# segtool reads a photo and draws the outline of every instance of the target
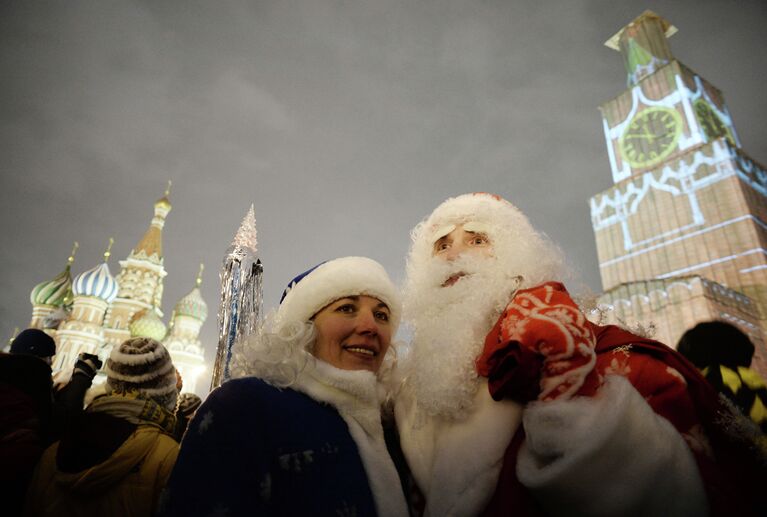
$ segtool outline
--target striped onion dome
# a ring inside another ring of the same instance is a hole
[[[107,263],[104,262],[97,266],[76,276],[73,285],[73,291],[75,296],[92,296],[100,298],[108,302],[112,302],[118,294],[118,284],[115,278],[111,274]]]
[[[195,318],[201,321],[205,321],[208,315],[208,308],[206,303],[202,297],[199,288],[195,287],[188,294],[181,298],[175,306],[174,311],[176,315],[182,315]]]
[[[58,275],[54,279],[37,284],[30,293],[30,300],[33,305],[49,305],[61,307],[71,302],[73,297],[71,270],[69,263],[65,269]]]
[[[137,318],[133,320],[129,326],[129,329],[132,337],[148,337],[158,341],[162,341],[167,333],[167,329],[165,325],[159,317],[154,309],[147,309]]]

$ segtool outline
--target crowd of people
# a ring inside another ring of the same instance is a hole
[[[235,377],[210,393],[205,401],[181,392],[180,380],[164,345],[148,338],[133,338],[114,348],[103,369],[107,382],[86,405],[86,393],[101,365],[96,356],[81,355],[66,386],[53,386],[48,358],[56,352],[53,340],[40,330],[28,329],[15,338],[10,354],[0,354],[0,451],[4,505],[12,505],[10,515],[190,515],[467,516],[494,515],[683,516],[767,514],[763,489],[767,480],[767,386],[749,366],[755,349],[746,336],[722,321],[702,324],[686,333],[676,350],[623,328],[592,323],[562,283],[570,277],[563,254],[507,200],[481,192],[448,199],[414,228],[401,294],[381,265],[369,258],[345,257],[323,262],[293,279],[259,332],[236,345],[231,370]],[[395,340],[401,320],[408,323],[413,334],[406,344]]]

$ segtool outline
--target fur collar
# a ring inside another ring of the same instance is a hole
[[[418,411],[412,392],[405,386],[396,401],[395,412],[402,448],[418,484],[425,496],[427,503],[425,516],[470,516],[479,514],[489,501],[495,489],[506,449],[520,424],[522,412],[522,407],[511,401],[494,401],[489,394],[486,380],[482,378],[470,412],[464,420],[449,420],[439,417],[430,417]]]
[[[383,516],[407,516],[408,512],[398,473],[386,447],[381,419],[380,386],[374,373],[363,370],[341,370],[319,360],[311,358],[291,388],[306,394],[315,400],[334,406],[348,426],[349,431],[357,446],[367,475],[374,498],[378,515]]]

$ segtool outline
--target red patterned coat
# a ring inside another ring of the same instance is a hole
[[[523,404],[550,404],[582,397],[598,397],[611,375],[625,377],[655,413],[670,422],[692,451],[706,492],[711,515],[748,515],[757,511],[752,497],[760,483],[763,488],[765,471],[756,464],[748,446],[725,433],[720,423],[728,412],[715,392],[686,359],[661,343],[639,337],[614,326],[597,326],[588,321],[570,297],[562,284],[552,282],[518,292],[487,337],[484,350],[477,362],[478,374],[487,378],[490,393],[495,400],[510,399]],[[544,513],[539,503],[557,497],[543,491],[535,500],[518,478],[520,455],[529,454],[525,449],[525,429],[520,427],[506,451],[496,490],[485,510],[485,515],[508,515],[511,507],[515,515]],[[638,447],[633,457],[615,458],[612,470],[618,473],[651,452]],[[599,432],[599,422],[595,422],[594,432]],[[565,496],[560,503],[568,504]]]

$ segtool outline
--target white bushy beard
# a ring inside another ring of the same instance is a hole
[[[463,417],[471,407],[479,382],[474,362],[483,349],[485,338],[520,284],[520,277],[504,270],[495,258],[477,254],[465,255],[451,262],[434,258],[416,268],[410,269],[405,289],[405,317],[413,326],[414,334],[406,370],[407,384],[412,388],[419,409],[430,415],[458,419]],[[453,275],[460,272],[467,273],[451,286],[443,287],[444,282]]]

